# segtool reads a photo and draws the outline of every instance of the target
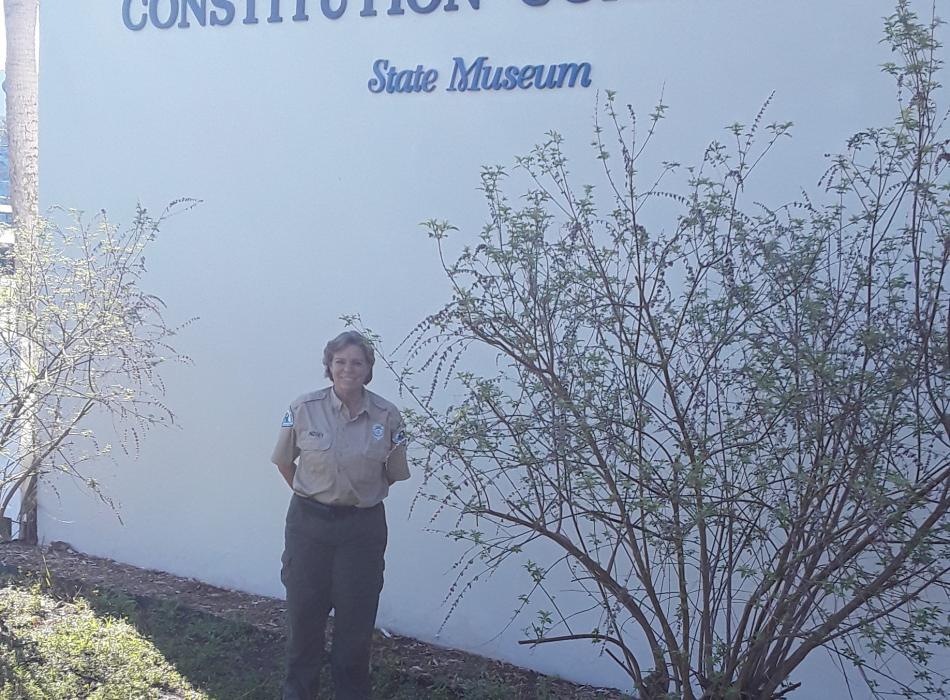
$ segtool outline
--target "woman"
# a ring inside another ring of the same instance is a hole
[[[371,381],[375,354],[368,340],[356,331],[346,331],[327,343],[322,361],[332,386],[301,396],[293,402],[284,417],[272,459],[294,493],[287,515],[281,577],[286,589],[289,634],[287,668],[282,700],[313,700],[318,691],[328,613],[334,609],[334,631],[330,660],[336,700],[367,700],[370,696],[369,659],[379,595],[382,587],[387,530],[383,502],[392,483],[409,478],[402,419],[396,406],[364,388]]]

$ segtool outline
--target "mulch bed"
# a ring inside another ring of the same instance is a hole
[[[87,587],[98,587],[119,591],[138,598],[173,601],[187,608],[246,624],[276,635],[283,636],[285,607],[282,600],[214,587],[194,579],[184,578],[160,571],[143,569],[106,559],[80,553],[63,543],[40,547],[14,542],[0,543],[0,568],[44,576],[47,571],[53,579]],[[509,664],[454,650],[438,647],[405,637],[379,634],[374,644],[378,653],[397,656],[405,673],[424,685],[437,681],[465,687],[470,681],[488,677],[511,688],[511,698],[535,698],[541,675]],[[547,677],[543,682],[552,697],[585,700],[620,700],[626,696],[615,690],[576,685],[559,679]]]

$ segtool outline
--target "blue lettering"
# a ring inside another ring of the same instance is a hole
[[[396,89],[396,81],[398,77],[398,73],[395,66],[390,66],[387,73],[386,92],[392,94]]]
[[[443,9],[447,12],[452,11],[458,11],[459,7],[456,0],[448,0],[448,1]],[[468,0],[470,5],[472,9],[476,10],[480,9],[480,0]]]
[[[550,66],[538,66],[537,78],[535,81],[535,87],[539,89],[554,89],[560,87],[557,78],[557,67],[548,65]]]
[[[413,77],[414,73],[410,70],[403,70],[398,73],[391,89],[386,90],[389,92],[398,92],[405,93],[412,92]]]
[[[230,24],[233,20],[235,16],[235,7],[232,0],[211,0],[212,4],[216,9],[212,10],[210,18],[210,26],[225,26]],[[219,14],[219,11],[223,11],[224,15],[223,19]]]
[[[504,89],[508,90],[512,90],[517,87],[520,74],[520,70],[518,66],[508,66],[505,70],[505,78]]]
[[[187,17],[189,9],[201,26],[206,26],[207,18],[207,0],[185,0],[181,10],[180,21],[178,24],[179,28],[186,28],[191,27]]]
[[[413,12],[420,14],[428,14],[438,9],[444,3],[443,11],[448,12],[459,11],[459,0],[391,0],[387,14],[393,16],[400,16],[406,14],[402,4],[405,1]],[[360,13],[360,17],[376,17],[375,0],[363,0],[363,6]],[[472,9],[479,10],[481,0],[467,0]]]
[[[482,56],[469,64],[460,56],[453,59],[453,69],[449,84],[446,90],[450,92],[479,91],[493,91],[534,88],[539,90],[578,86],[589,87],[592,83],[591,75],[592,67],[590,63],[539,64],[535,65],[492,67],[487,56]]]
[[[453,60],[453,71],[447,91],[479,91],[479,77],[487,57],[483,56],[477,59],[470,67],[466,67],[465,59],[456,56]]]
[[[131,17],[131,5],[133,0],[124,0],[122,10],[123,21],[126,27],[131,30],[136,31],[143,29],[146,26],[148,19],[145,9],[143,9],[140,22],[134,23]],[[143,8],[147,5],[147,0],[140,0]]]
[[[177,20],[179,13],[179,0],[168,0],[171,10],[168,18],[163,21],[159,19],[158,10],[159,0],[150,0],[149,9],[149,17],[152,25],[160,29],[167,29],[173,26]]]
[[[338,19],[344,14],[347,4],[347,0],[339,0],[339,7],[336,9],[331,9],[330,4],[331,0],[321,0],[321,8],[324,15],[330,19]]]
[[[557,73],[554,66],[509,66],[496,69],[486,65],[487,57],[480,57],[470,65],[460,57],[454,57],[453,78],[447,90],[513,89],[511,83],[516,82],[518,87],[552,88],[568,81],[571,87],[579,84],[585,87],[591,85],[590,64],[561,64]],[[176,24],[180,28],[190,28],[193,20],[202,27],[209,26],[227,26],[236,19],[238,0],[122,0],[122,22],[128,30],[140,31],[150,24],[159,29],[168,29]],[[461,5],[467,4],[473,10],[480,10],[481,0],[380,0],[389,4],[386,15],[395,16],[405,15],[404,3],[414,14],[431,14],[441,7],[444,12],[458,12]],[[321,13],[327,18],[335,20],[341,18],[347,10],[349,0],[320,0]],[[287,0],[294,5],[293,22],[307,22],[310,18],[307,9],[308,0]],[[242,22],[248,25],[258,24],[257,0],[244,0],[245,12]],[[283,23],[281,0],[269,0],[268,23]],[[376,0],[362,0],[360,17],[377,17]],[[428,91],[423,85],[431,85],[411,70],[413,91]],[[527,6],[540,7],[549,4],[549,0],[522,0]],[[401,92],[407,79],[398,79],[390,86]],[[573,4],[586,4],[592,0],[567,0]],[[609,3],[617,0],[602,0]]]
[[[523,67],[520,72],[520,75],[518,83],[519,88],[525,89],[531,86],[531,80],[534,78],[536,66],[527,65]]]
[[[386,79],[385,71],[389,64],[389,60],[379,59],[373,63],[373,73],[375,77],[370,80],[368,84],[368,89],[373,93],[381,93],[385,89]]]
[[[592,68],[590,63],[585,62],[578,65],[577,63],[561,64],[559,67],[560,70],[557,87],[562,88],[566,79],[569,87],[575,87],[579,77],[583,87],[589,87],[592,83],[590,75]]]
[[[425,14],[430,13],[438,8],[442,1],[443,0],[429,0],[428,5],[420,5],[419,0],[407,0],[410,9],[418,13]]]
[[[378,94],[384,92],[391,94],[396,93],[412,93],[425,92],[429,93],[435,90],[438,73],[436,69],[427,69],[421,64],[417,65],[415,69],[406,69],[400,71],[386,59],[379,59],[374,62],[372,69],[374,77],[366,84],[371,93]]]
[[[548,0],[523,0],[524,3],[530,6],[534,7],[538,7],[543,6],[547,4]],[[588,2],[590,0],[569,0],[567,1],[576,4],[580,4]],[[615,0],[603,0],[609,2]]]

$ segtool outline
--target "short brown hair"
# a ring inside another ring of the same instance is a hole
[[[329,341],[325,347],[323,355],[323,362],[325,369],[325,374],[327,378],[333,379],[330,368],[334,355],[349,346],[356,346],[362,349],[370,371],[363,385],[367,384],[373,379],[373,366],[375,362],[375,354],[372,346],[367,338],[357,331],[345,331]]]

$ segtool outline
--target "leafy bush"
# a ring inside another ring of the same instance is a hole
[[[609,187],[575,186],[559,134],[553,133],[517,166],[535,184],[516,201],[507,195],[505,168],[485,168],[481,182],[491,216],[478,240],[453,259],[445,244],[456,228],[446,222],[426,222],[453,290],[451,301],[421,323],[403,346],[409,360],[398,372],[404,390],[418,401],[412,426],[429,499],[459,515],[451,536],[472,546],[458,563],[468,586],[515,555],[548,558],[526,563],[534,585],[522,594],[522,604],[544,600],[526,644],[589,639],[624,668],[641,698],[779,698],[795,690],[794,673],[811,654],[823,649],[853,664],[875,692],[944,694],[946,678],[928,664],[935,646],[950,644],[946,615],[950,489],[950,420],[947,273],[950,243],[945,114],[939,106],[937,20],[923,24],[902,0],[884,30],[898,61],[884,67],[896,79],[901,111],[893,124],[856,133],[822,178],[822,203],[811,198],[772,208],[745,202],[744,190],[757,165],[790,124],[733,125],[733,146],[713,141],[679,192],[641,184],[637,170],[665,108],[655,111],[644,138],[610,95],[599,114],[595,144]],[[587,595],[600,620],[585,629],[549,582],[558,567]],[[665,213],[672,204],[677,210],[665,229],[646,227],[647,211]],[[488,354],[497,370],[486,374],[470,369]],[[675,164],[663,163],[661,180],[684,171]],[[444,408],[443,395],[462,398]],[[890,667],[898,657],[910,671]]]

